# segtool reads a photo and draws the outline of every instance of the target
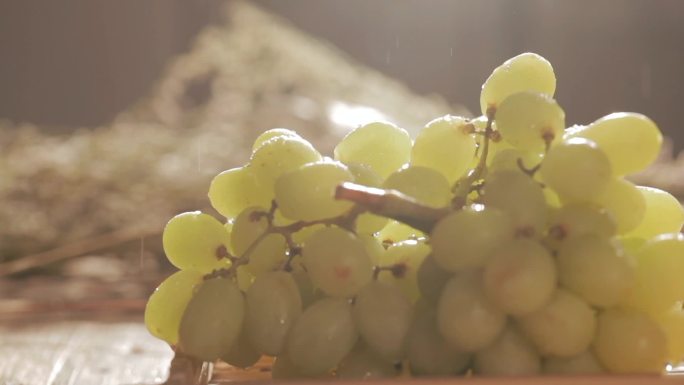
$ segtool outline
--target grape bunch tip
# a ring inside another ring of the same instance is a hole
[[[523,53],[504,62],[484,81],[480,97],[481,117],[444,116],[427,123],[415,138],[391,122],[374,122],[358,127],[343,138],[328,158],[294,131],[282,128],[267,130],[255,140],[248,164],[219,173],[209,185],[208,200],[222,219],[199,211],[178,214],[169,221],[162,236],[167,259],[179,270],[164,280],[149,298],[144,319],[151,334],[171,344],[177,352],[200,362],[223,361],[238,368],[252,367],[263,355],[274,357],[273,379],[328,378],[356,379],[422,376],[504,376],[550,374],[661,373],[684,359],[684,237],[681,233],[684,211],[678,200],[665,191],[632,183],[625,177],[646,168],[659,154],[663,135],[653,121],[638,113],[612,113],[586,125],[568,126],[563,108],[555,101],[556,78],[550,62],[535,53]]]

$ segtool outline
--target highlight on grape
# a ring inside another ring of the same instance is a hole
[[[357,128],[339,142],[332,157],[324,156],[296,132],[279,127],[257,137],[249,163],[218,174],[209,187],[208,198],[222,219],[198,211],[179,214],[168,222],[163,235],[163,247],[170,262],[180,270],[166,279],[149,298],[144,320],[151,333],[198,362],[222,361],[242,369],[255,364],[263,354],[274,357],[273,378],[374,378],[404,376],[509,375],[616,373],[659,373],[684,359],[684,237],[681,233],[684,211],[678,200],[663,190],[635,185],[624,177],[646,167],[657,158],[663,138],[656,124],[639,113],[613,113],[586,125],[568,126],[563,108],[553,98],[557,82],[550,62],[535,53],[523,53],[498,66],[481,87],[481,117],[442,116],[428,123],[413,140],[404,129],[387,122],[373,122]]]

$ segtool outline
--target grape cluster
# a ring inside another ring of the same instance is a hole
[[[210,362],[221,360],[238,367],[249,367],[263,355],[274,356],[273,378],[369,378],[405,375],[529,375],[539,373],[660,373],[668,362],[679,362],[684,356],[684,237],[679,233],[684,220],[681,204],[666,191],[634,185],[624,177],[649,165],[659,153],[662,137],[655,123],[637,113],[613,113],[585,126],[566,127],[564,112],[553,97],[557,81],[550,63],[539,55],[525,52],[496,68],[481,88],[482,117],[471,119],[450,115],[433,120],[412,140],[405,130],[386,122],[369,123],[351,132],[335,147],[333,159],[320,154],[310,143],[289,129],[272,129],[257,137],[249,164],[217,174],[208,190],[211,204],[226,220],[220,221],[202,212],[187,212],[170,219],[162,238],[168,260],[180,269],[161,284],[149,299],[144,319],[150,332],[195,359]]]

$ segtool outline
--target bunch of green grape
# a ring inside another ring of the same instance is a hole
[[[245,369],[265,355],[274,357],[273,378],[369,378],[403,376],[498,375],[531,375],[543,373],[656,373],[684,359],[684,238],[680,232],[684,219],[682,205],[666,191],[633,184],[625,177],[644,168],[657,158],[663,138],[652,120],[638,113],[613,113],[587,125],[567,127],[564,111],[553,97],[557,82],[551,64],[539,55],[525,52],[496,68],[481,88],[482,117],[443,116],[428,123],[413,140],[405,130],[387,122],[372,122],[350,132],[336,147],[332,158],[323,155],[291,129],[270,129],[257,138],[249,164],[217,174],[209,188],[210,203],[224,218],[218,219],[201,212],[187,212],[170,219],[163,235],[163,246],[169,261],[181,270],[166,279],[150,297],[144,319],[151,333],[201,362],[221,361]],[[366,186],[369,193],[352,200],[335,199],[335,190],[350,183]],[[386,201],[384,193],[400,198]]]

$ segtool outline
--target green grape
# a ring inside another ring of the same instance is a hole
[[[471,358],[470,354],[452,348],[439,333],[437,327],[436,311],[433,307],[420,300],[415,306],[414,317],[406,339],[406,351],[411,374],[415,376],[443,376],[452,375],[464,372],[468,367]]]
[[[569,357],[579,354],[589,348],[596,330],[596,317],[591,307],[579,297],[568,291],[559,289],[545,306],[534,312],[518,318],[518,324],[522,331],[534,344],[541,354],[562,357]]]
[[[282,265],[286,259],[287,255],[287,244],[285,239],[281,234],[273,233],[263,236],[269,227],[268,220],[264,215],[258,215],[267,211],[260,207],[251,207],[246,209],[237,216],[234,222],[231,237],[232,247],[237,256],[243,256],[249,251],[247,255],[249,262],[245,267],[248,272],[255,276],[276,269]]]
[[[539,374],[541,370],[541,359],[539,354],[531,343],[514,327],[509,325],[504,330],[492,344],[477,352],[474,356],[474,360],[473,365],[475,373],[487,376],[527,376]]]
[[[533,92],[519,92],[509,96],[501,102],[496,111],[497,130],[501,133],[502,138],[517,148],[524,151],[542,151],[552,143],[558,141],[562,138],[565,125],[565,113],[553,98],[544,94]]]
[[[199,272],[188,270],[181,270],[166,278],[155,290],[148,299],[144,314],[144,321],[147,328],[151,334],[158,338],[163,340],[172,345],[176,344],[178,340],[178,332],[183,314],[188,303],[192,297],[195,287],[201,283],[203,274]]]
[[[636,254],[636,264],[635,268],[636,284],[626,301],[625,305],[646,311],[652,314],[657,314],[670,308],[675,302],[684,299],[684,248],[684,236],[680,233],[671,233],[658,236],[648,241]]]
[[[645,168],[655,160],[660,152],[662,141],[662,134],[654,122],[647,117],[637,113],[620,112],[611,114],[603,117],[583,128],[578,128],[568,132],[567,136],[587,138],[595,142],[606,154],[611,163],[613,174],[619,176],[639,171]]]
[[[429,206],[438,208],[447,206],[451,199],[451,189],[449,184],[445,177],[435,170],[426,167],[416,166],[410,166],[401,169],[389,175],[383,184],[383,188],[397,190],[413,198],[420,203]]]
[[[302,138],[294,137],[281,136],[272,138],[263,143],[252,155],[249,165],[263,189],[272,190],[277,179],[282,175],[290,171],[294,170],[307,163],[316,162],[322,160],[320,153],[308,142]]]
[[[236,272],[236,280],[238,287],[241,291],[246,292],[253,283],[255,279],[255,277],[249,270],[246,265],[242,265],[237,267]]]
[[[385,249],[382,244],[377,238],[372,235],[366,234],[361,234],[357,236],[363,243],[373,266],[379,265],[383,253],[384,255]]]
[[[241,255],[269,228],[269,223],[265,214],[269,211],[262,207],[256,206],[247,208],[240,213],[233,222],[232,230],[230,235],[231,247],[237,256]]]
[[[544,58],[538,54],[530,53],[524,53],[507,60],[494,70],[482,86],[482,90],[480,96],[480,104],[483,115],[486,115],[488,109],[492,107],[495,108],[510,95],[522,91],[534,91],[553,96],[556,86],[556,78],[551,64]]]
[[[665,311],[658,314],[654,315],[654,319],[665,334],[667,338],[668,346],[668,360],[672,363],[681,363],[684,359],[684,310],[680,301],[676,305]]]
[[[272,372],[271,375],[273,380],[293,380],[305,378],[307,377],[299,370],[287,355],[283,353],[275,358],[272,368]]]
[[[563,206],[552,214],[549,226],[549,237],[555,249],[567,239],[571,239],[582,235],[593,234],[606,238],[614,236],[616,232],[616,225],[611,215],[604,209],[588,203],[571,203]]]
[[[261,357],[261,353],[254,348],[247,337],[247,334],[244,327],[238,338],[229,350],[221,355],[220,359],[224,362],[232,366],[244,369],[252,366],[258,362]]]
[[[412,144],[409,135],[405,130],[390,123],[382,122],[374,122],[359,127],[347,134],[339,143],[334,150],[335,159],[346,163],[360,163],[368,166],[383,179],[393,172],[399,169],[410,160],[411,148]]]
[[[547,374],[560,375],[579,375],[600,374],[605,372],[595,356],[591,351],[587,350],[577,355],[569,357],[546,357],[543,363],[543,372]]]
[[[352,350],[358,338],[358,332],[355,326],[351,312],[351,307],[347,300],[326,298],[318,301],[311,305],[297,318],[288,336],[286,353],[292,362],[303,374],[315,376],[324,374],[335,368],[346,355]]]
[[[476,141],[473,132],[474,126],[470,125],[466,118],[448,115],[436,119],[428,123],[417,135],[411,153],[411,165],[416,166],[423,166],[437,171],[445,177],[449,183],[453,183],[467,171],[475,155]]]
[[[398,373],[393,363],[378,358],[377,355],[362,344],[358,344],[340,363],[336,371],[337,378],[348,380],[360,379],[363,380],[396,377]]]
[[[295,257],[291,263],[292,270],[291,273],[292,277],[297,285],[303,308],[307,308],[309,305],[322,296],[321,291],[316,289],[307,271],[304,267],[301,261],[302,257]]]
[[[436,262],[433,254],[431,254],[424,259],[417,271],[417,282],[419,290],[420,290],[421,298],[433,305],[436,305],[440,297],[444,287],[453,274],[441,268]]]
[[[311,235],[302,248],[303,261],[315,286],[319,288],[329,295],[335,297],[350,297],[359,292],[372,278],[372,267],[371,262],[363,242],[352,233],[337,227],[326,227]]]
[[[640,224],[644,217],[646,209],[646,202],[643,195],[634,184],[621,178],[610,180],[603,193],[592,198],[592,202],[598,204],[606,209],[612,216],[616,222],[618,234],[625,234],[634,229]]]
[[[505,170],[490,174],[485,180],[484,201],[486,206],[497,208],[510,216],[516,231],[517,235],[536,236],[541,235],[546,226],[547,216],[547,208],[544,194],[540,185],[527,175],[519,172]]]
[[[434,260],[441,268],[452,272],[481,267],[485,265],[491,253],[501,244],[513,238],[514,228],[511,219],[503,212],[495,208],[481,205],[473,205],[465,209],[453,212],[442,219],[436,224],[430,236],[430,242],[433,250]]]
[[[362,164],[350,163],[347,165],[354,178],[354,182],[358,184],[371,187],[379,187],[382,185],[383,179],[369,167]],[[389,221],[387,218],[366,212],[359,215],[356,221],[356,234],[372,234],[381,230]]]
[[[681,204],[677,199],[667,192],[656,188],[641,186],[637,186],[637,188],[643,196],[645,200],[646,206],[644,217],[641,222],[637,227],[626,234],[626,236],[633,237],[650,238],[660,234],[678,232],[681,230],[684,223],[684,211]]]
[[[528,314],[541,308],[550,300],[556,287],[557,277],[555,263],[548,251],[538,243],[527,239],[518,239],[501,244],[493,253],[485,267],[483,278],[484,286],[484,291],[491,302],[507,314],[518,315]]]
[[[493,343],[506,324],[506,315],[489,300],[482,289],[482,279],[480,274],[470,273],[461,273],[452,278],[445,286],[437,308],[437,322],[439,331],[445,340],[455,349],[468,352],[478,351]]]
[[[601,194],[605,189],[611,179],[611,168],[610,163],[606,155],[594,142],[581,138],[574,138],[557,144],[550,149],[544,158],[540,170],[542,181],[556,192],[565,202],[576,201],[582,202],[588,200],[593,196]]]
[[[404,355],[404,341],[411,322],[412,310],[411,304],[399,288],[382,282],[374,281],[362,289],[356,297],[353,309],[353,315],[360,334],[368,347],[386,361],[391,362],[400,362]]]
[[[409,240],[419,238],[424,236],[424,233],[405,224],[394,220],[390,220],[385,227],[376,234],[377,238],[386,243],[398,243]]]
[[[577,294],[590,304],[594,306],[604,308],[616,305],[626,297],[634,283],[634,271],[629,260],[618,252],[609,239],[595,234],[587,234],[570,239],[561,246],[558,252],[557,261],[559,280],[562,285]]]
[[[252,171],[252,168],[245,166],[224,171],[217,175],[212,181],[209,188],[208,197],[213,208],[226,218],[233,218],[246,208],[252,206],[261,206],[268,207],[273,197],[273,192],[268,188],[260,183]]]
[[[245,320],[245,325],[250,342],[255,349],[262,353],[274,356],[281,353],[285,345],[287,334],[295,320],[302,313],[302,302],[297,284],[291,274],[281,271],[265,273],[257,277],[254,283],[246,293],[246,300],[247,310]]]
[[[221,278],[207,280],[199,286],[186,308],[180,324],[179,333],[179,343],[181,351],[198,359],[209,362],[214,361],[230,351],[237,340],[243,325],[245,310],[243,295],[232,280]]]
[[[294,131],[289,129],[283,128],[274,128],[263,132],[256,138],[253,144],[252,149],[252,153],[256,152],[259,147],[267,141],[273,138],[278,137],[287,137],[302,138]]]
[[[409,240],[393,244],[382,254],[378,264],[380,266],[399,266],[401,274],[396,275],[389,272],[381,272],[378,279],[382,282],[398,286],[413,304],[419,298],[420,294],[417,281],[417,273],[419,268],[424,260],[430,252],[430,247],[421,242]]]
[[[284,174],[278,179],[275,185],[275,198],[279,208],[285,217],[296,220],[313,221],[339,216],[349,210],[353,206],[352,202],[334,199],[335,188],[342,183],[353,181],[353,176],[344,164],[332,161],[334,162],[320,162],[306,164],[297,169]]]
[[[164,229],[162,238],[163,248],[168,259],[173,265],[182,270],[195,270],[203,272],[209,272],[216,269],[225,268],[231,265],[227,258],[230,242],[230,235],[226,230],[223,224],[209,215],[197,211],[183,213],[175,216],[169,221]]]
[[[487,162],[488,172],[496,172],[500,170],[508,170],[522,172],[519,162],[527,169],[531,169],[540,164],[542,160],[542,155],[535,152],[525,151],[514,148],[503,148],[493,153],[490,146],[490,151],[488,155]],[[507,142],[501,141],[500,143],[505,143]]]
[[[593,346],[594,352],[602,365],[611,372],[618,373],[659,373],[664,369],[667,355],[667,343],[666,336],[656,323],[644,314],[633,311],[614,309],[609,309],[604,311],[598,316],[597,331]]]

